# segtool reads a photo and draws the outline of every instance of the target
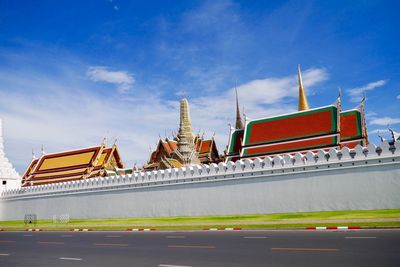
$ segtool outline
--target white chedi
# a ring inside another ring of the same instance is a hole
[[[21,183],[21,178],[8,159],[5,154],[4,147],[4,141],[2,127],[2,122],[0,118],[0,192],[5,190],[8,189],[12,189],[20,187]]]

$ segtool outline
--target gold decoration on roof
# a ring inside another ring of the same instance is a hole
[[[299,63],[298,68],[298,73],[299,91],[298,108],[299,111],[308,110],[309,108],[309,107],[306,94],[303,86],[301,74],[300,65]]]

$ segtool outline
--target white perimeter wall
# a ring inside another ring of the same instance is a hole
[[[354,150],[344,149],[340,151],[332,150],[328,153],[321,151],[315,154],[310,152],[304,156],[300,155],[251,160],[245,160],[240,162],[206,166],[199,166],[108,178],[97,178],[79,182],[67,183],[9,191],[3,194],[0,200],[0,220],[23,220],[25,214],[36,214],[38,219],[51,219],[54,215],[69,214],[71,218],[143,217],[152,216],[207,215],[244,214],[313,211],[400,208],[400,153],[399,142],[390,148],[386,142],[379,147],[371,146],[367,148],[358,147]]]

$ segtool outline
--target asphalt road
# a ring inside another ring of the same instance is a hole
[[[0,266],[103,266],[168,267],[183,266],[202,267],[223,266],[232,267],[241,266],[245,267],[258,266],[336,266],[400,266],[400,230],[358,230],[356,231],[216,231],[180,232],[0,232]]]

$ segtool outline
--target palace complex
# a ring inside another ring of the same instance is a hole
[[[0,192],[9,189],[20,187],[21,181],[21,179],[19,175],[13,167],[9,160],[8,159],[5,154],[4,147],[3,130],[2,125],[2,121],[0,118]]]
[[[124,167],[120,154],[116,145],[115,144],[111,147],[106,147],[104,142],[99,146],[76,150],[50,154],[44,154],[38,159],[33,158],[22,178],[22,187],[69,181],[80,180],[98,176],[103,176],[119,174],[128,171]]]
[[[189,103],[185,98],[180,101],[180,121],[178,133],[171,138],[159,138],[156,149],[150,154],[148,162],[142,166],[142,171],[160,170],[191,165],[207,164],[232,161],[248,158],[252,159],[299,152],[304,154],[308,151],[339,149],[345,147],[354,148],[358,145],[367,146],[368,142],[364,111],[364,99],[358,108],[342,111],[340,94],[335,104],[310,109],[303,84],[299,65],[298,70],[299,96],[298,103],[298,111],[287,114],[251,120],[247,118],[243,121],[239,107],[239,98],[236,90],[236,122],[230,133],[227,148],[224,155],[219,155],[214,138],[205,139],[198,134],[194,134],[190,118]],[[22,182],[15,170],[5,156],[0,120],[0,179],[3,188],[14,180],[23,187],[78,180],[101,176],[131,173],[137,169],[125,169],[120,154],[116,145],[107,148],[104,142],[99,146],[58,153],[48,154],[43,153],[39,159],[33,158],[22,177]],[[390,129],[394,140],[400,140],[400,134]]]

